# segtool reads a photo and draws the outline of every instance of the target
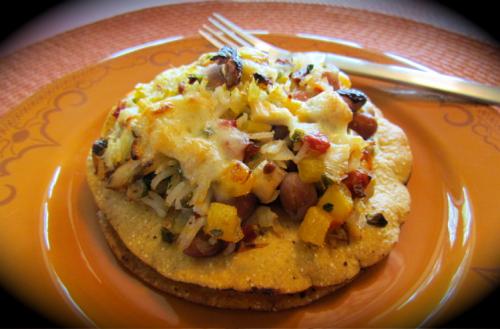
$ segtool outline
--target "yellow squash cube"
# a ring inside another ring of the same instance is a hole
[[[253,184],[254,180],[249,168],[241,161],[234,160],[230,164],[222,173],[218,181],[216,188],[216,193],[222,198],[226,198],[235,197],[247,194],[251,191]]]
[[[309,208],[299,228],[298,235],[301,240],[307,242],[314,244],[321,247],[324,243],[326,235],[330,227],[331,218],[327,212],[316,206],[314,206]]]
[[[330,216],[332,229],[338,227],[343,224],[348,216],[349,216],[353,209],[353,201],[349,190],[345,186],[337,184],[333,184],[325,192],[318,202],[317,206],[326,212]]]
[[[222,240],[229,242],[237,242],[243,238],[243,233],[241,229],[241,222],[238,216],[236,207],[220,203],[214,202],[210,204],[207,216],[207,222],[204,228],[205,233],[209,234]]]
[[[303,158],[298,164],[298,170],[299,176],[302,181],[306,183],[312,183],[320,181],[322,175],[325,171],[325,165],[323,160],[315,158]]]

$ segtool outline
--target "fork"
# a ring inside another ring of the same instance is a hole
[[[331,63],[347,73],[372,78],[426,88],[464,97],[484,103],[491,104],[500,104],[500,88],[486,85],[452,76],[445,75],[434,72],[417,70],[395,65],[380,64],[364,60],[331,53],[310,52],[322,56],[326,63]],[[218,13],[214,13],[208,19],[212,26],[204,24],[198,32],[215,47],[220,48],[225,45],[233,47],[254,47],[269,54],[272,58],[291,57],[291,52],[268,43],[256,37]]]

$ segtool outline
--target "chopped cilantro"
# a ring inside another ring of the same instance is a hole
[[[334,209],[334,205],[331,203],[325,203],[322,208],[324,208],[322,209],[328,212],[330,212]]]

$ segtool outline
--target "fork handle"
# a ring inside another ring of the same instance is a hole
[[[432,72],[428,72],[392,65],[379,64],[371,62],[328,53],[325,58],[326,61],[331,63],[347,73],[362,76],[427,88],[470,98],[490,104],[500,104],[500,88],[480,84],[455,77],[440,74]]]

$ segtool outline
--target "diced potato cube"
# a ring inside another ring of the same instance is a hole
[[[307,242],[320,246],[324,245],[325,238],[330,226],[331,219],[330,215],[319,207],[315,206],[309,208],[299,228],[298,235],[301,240]]]
[[[350,192],[344,185],[340,184],[334,184],[328,188],[320,199],[317,205],[320,208],[325,210],[331,219],[331,225],[332,229],[336,228],[343,224],[348,216],[349,216],[353,209],[353,201]]]
[[[266,160],[264,160],[254,169],[253,174],[254,180],[253,184],[252,191],[259,199],[263,203],[269,203],[275,200],[278,195],[277,188],[283,179],[286,174],[286,172],[282,169],[273,163]],[[270,170],[270,166],[274,167]]]
[[[217,183],[216,188],[216,193],[222,198],[226,198],[235,197],[243,195],[248,194],[252,188],[254,179],[250,170],[244,163],[240,161],[234,160],[230,164],[222,173]]]
[[[207,222],[204,228],[205,233],[209,234],[222,240],[229,242],[237,242],[243,238],[243,233],[241,229],[241,222],[238,216],[236,207],[220,203],[214,202],[210,204],[207,216]]]
[[[323,159],[313,158],[303,158],[298,164],[298,170],[299,176],[302,181],[306,183],[312,183],[317,182],[321,180],[321,176],[325,173],[325,165]]]

